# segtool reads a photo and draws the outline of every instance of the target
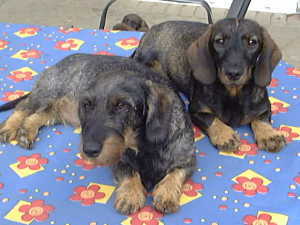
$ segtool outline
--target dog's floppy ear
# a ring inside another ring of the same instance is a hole
[[[204,84],[211,84],[215,81],[216,77],[216,70],[214,61],[209,49],[209,41],[211,37],[212,30],[212,26],[210,25],[204,34],[200,36],[200,38],[191,44],[192,45],[188,48],[187,53],[188,60],[192,69],[194,78],[200,82]]]
[[[261,87],[265,87],[269,85],[271,81],[272,72],[280,60],[282,56],[281,52],[276,44],[272,39],[266,29],[262,28],[261,27],[262,31],[263,41],[263,45],[260,56],[259,57],[256,63],[253,74],[254,76],[254,80],[256,84],[257,85]]]
[[[147,104],[146,121],[145,137],[150,143],[157,144],[163,144],[167,140],[169,133],[169,129],[170,129],[169,125],[171,121],[172,107],[172,99],[170,95],[166,89],[155,84],[151,81],[147,81],[146,84],[149,92],[146,100]]]

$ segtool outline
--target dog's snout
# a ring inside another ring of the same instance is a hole
[[[243,73],[243,70],[239,68],[233,68],[225,70],[226,77],[227,75],[229,79],[234,81],[239,79]]]
[[[101,146],[98,144],[89,144],[84,146],[83,147],[83,151],[87,157],[93,158],[97,157],[100,153]]]

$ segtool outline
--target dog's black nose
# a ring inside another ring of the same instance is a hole
[[[100,152],[98,151],[100,150],[94,150],[90,149],[88,150],[84,150],[84,152],[86,155],[87,156],[91,158],[94,158],[98,156]]]
[[[229,69],[225,71],[225,72],[229,79],[235,81],[239,79],[243,73],[243,70],[238,68],[231,68],[233,69]]]

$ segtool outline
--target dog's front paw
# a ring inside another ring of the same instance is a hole
[[[22,147],[28,149],[32,149],[34,143],[37,135],[38,133],[38,131],[33,129],[32,130],[28,129],[26,129],[23,127],[21,127],[18,131],[16,141],[17,139],[18,144]]]
[[[169,213],[173,213],[178,211],[180,207],[180,195],[182,194],[177,192],[179,191],[175,191],[171,189],[167,189],[166,187],[160,186],[154,191],[153,196],[153,204],[156,210],[157,210],[165,214]]]
[[[0,125],[0,142],[4,143],[9,142],[15,140],[17,135],[18,129],[12,126],[8,126],[5,122]]]
[[[213,145],[217,147],[220,151],[227,152],[232,152],[239,148],[240,144],[240,138],[239,136],[233,129],[222,122],[220,120],[216,119],[216,120],[211,126],[208,130],[208,134],[211,141]]]
[[[143,184],[127,183],[117,188],[116,192],[116,196],[115,203],[114,205],[117,211],[123,214],[128,215],[134,213],[140,209],[144,207],[146,200],[146,193],[142,185]]]
[[[283,133],[273,128],[272,125],[266,122],[258,120],[254,120],[251,124],[255,137],[257,144],[260,149],[264,149],[269,152],[279,152],[286,144],[286,140]]]
[[[266,151],[275,153],[280,151],[286,144],[286,140],[282,132],[276,130],[272,128],[271,130],[263,135],[256,137],[256,140],[259,148],[261,149],[265,149]]]

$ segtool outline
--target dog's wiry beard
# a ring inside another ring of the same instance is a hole
[[[246,83],[250,80],[252,71],[251,70],[250,68],[246,68],[243,73],[238,80],[230,80],[226,74],[225,73],[223,68],[219,69],[218,70],[218,75],[219,79],[229,93],[230,96],[237,96]]]

